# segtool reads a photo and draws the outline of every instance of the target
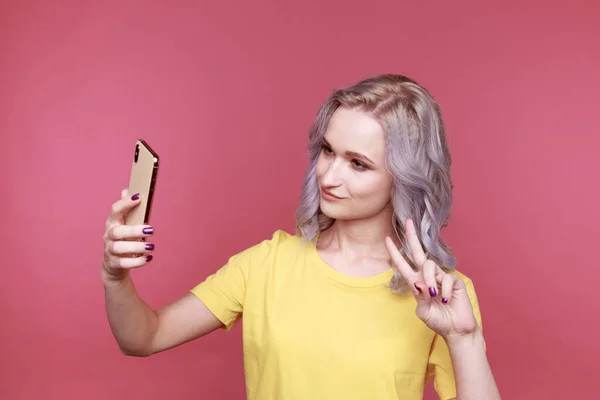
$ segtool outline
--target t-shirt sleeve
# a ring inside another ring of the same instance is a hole
[[[198,297],[204,304],[224,325],[227,331],[231,330],[241,316],[243,308],[243,300],[245,295],[246,279],[240,260],[240,255],[235,255],[229,259],[227,263],[211,275],[191,289],[191,293]]]
[[[191,289],[191,293],[200,299],[205,305],[224,325],[225,330],[230,331],[239,320],[242,315],[248,280],[252,270],[260,266],[264,261],[275,244],[280,232],[276,232],[272,240],[266,240],[247,249],[229,258],[226,264],[221,267],[214,273]]]
[[[444,339],[440,336],[436,334],[431,347],[428,364],[428,381],[433,375],[435,389],[438,395],[441,400],[447,400],[456,398],[456,387],[452,363],[448,348]],[[458,274],[465,284],[468,295],[472,305],[474,315],[481,330],[482,324],[481,314],[478,301],[472,281],[467,277],[459,273]]]

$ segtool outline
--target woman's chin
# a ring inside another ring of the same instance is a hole
[[[332,204],[328,202],[321,199],[320,204],[320,209],[323,214],[328,217],[332,219],[339,220],[352,219],[354,218],[352,214],[347,208],[342,206],[338,204]]]

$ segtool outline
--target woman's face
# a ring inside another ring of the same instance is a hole
[[[330,218],[346,220],[369,218],[391,207],[392,177],[385,167],[386,155],[385,133],[377,121],[362,111],[339,107],[331,118],[324,136],[323,147],[319,156],[316,172],[320,190],[320,207],[322,212]]]

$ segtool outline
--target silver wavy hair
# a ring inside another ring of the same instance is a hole
[[[386,134],[387,160],[387,169],[393,177],[393,188],[391,198],[393,206],[393,226],[396,234],[403,244],[400,252],[410,265],[416,267],[405,235],[404,222],[408,217],[413,219],[418,237],[427,256],[443,269],[450,270],[455,268],[456,260],[451,253],[451,249],[440,238],[441,228],[447,225],[450,214],[453,186],[450,175],[451,157],[447,143],[440,110],[436,102],[427,90],[410,78],[395,74],[385,74],[363,80],[347,88],[335,90],[322,106],[309,130],[310,167],[303,184],[300,205],[296,213],[296,228],[305,242],[315,241],[317,234],[331,226],[334,220],[321,213],[319,202],[319,189],[316,174],[317,163],[322,147],[322,141],[330,119],[339,107],[355,108],[367,113],[378,121]],[[408,288],[399,272],[395,269],[389,288],[398,293],[406,292]]]

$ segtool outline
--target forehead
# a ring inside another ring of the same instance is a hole
[[[383,160],[385,153],[385,134],[381,126],[375,119],[364,112],[359,110],[340,107],[335,111],[330,120],[324,137],[337,152],[351,151],[363,154],[370,158],[375,162]]]

